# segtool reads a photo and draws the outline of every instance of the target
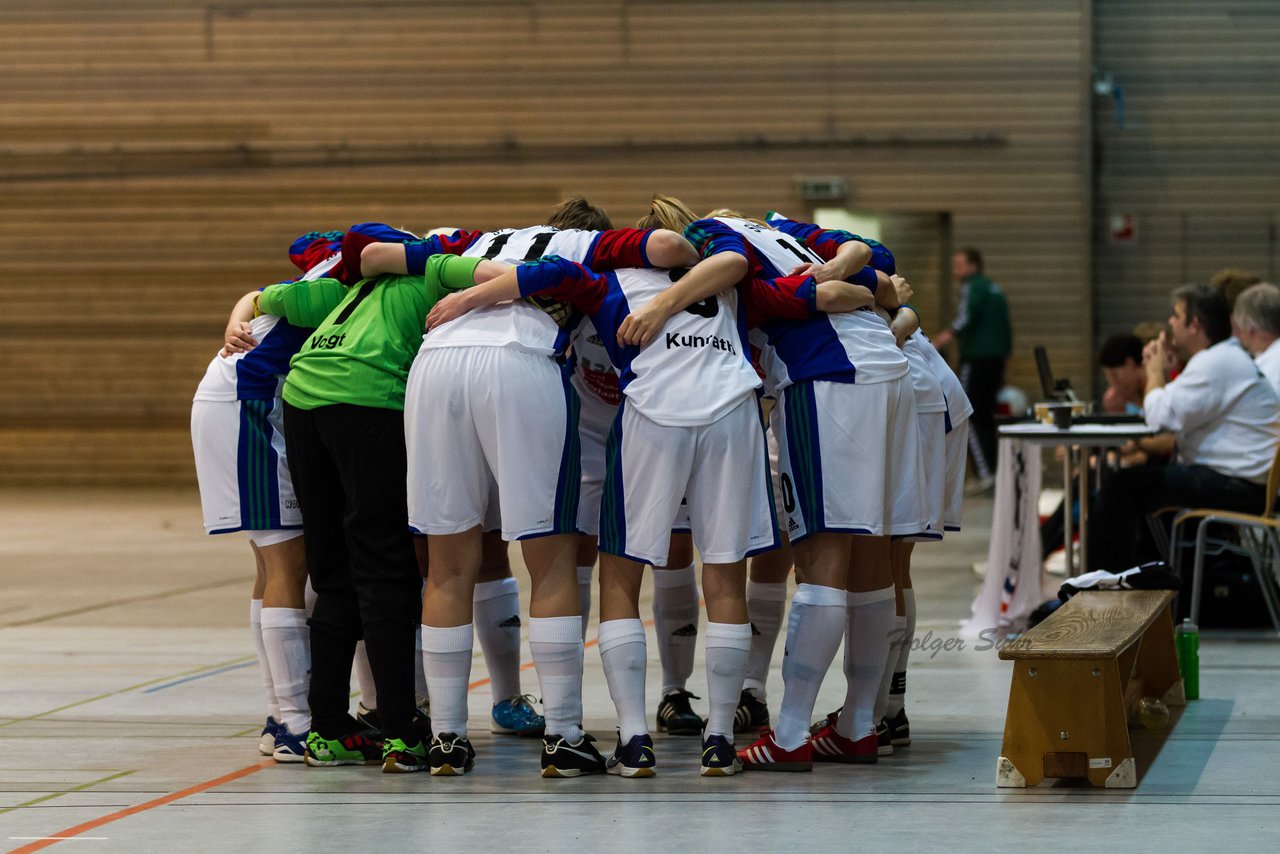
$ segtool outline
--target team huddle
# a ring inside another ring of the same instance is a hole
[[[250,614],[269,711],[258,749],[278,760],[318,766],[381,764],[383,771],[462,775],[474,767],[467,706],[474,641],[480,641],[492,689],[491,732],[542,737],[541,775],[651,777],[657,764],[646,709],[647,641],[638,603],[645,565],[653,566],[654,619],[664,680],[655,723],[661,732],[701,737],[701,774],[721,777],[752,770],[807,771],[817,762],[865,763],[909,743],[904,674],[916,616],[909,567],[913,545],[958,529],[970,407],[956,377],[923,334],[890,250],[873,240],[771,214],[763,221],[720,210],[699,219],[675,198],[658,196],[635,228],[614,229],[605,212],[578,197],[559,205],[544,225],[487,232],[441,229],[424,238],[379,223],[302,236],[289,251],[302,276],[246,294],[233,309],[222,349],[195,394],[191,427],[207,532],[247,531],[259,569]],[[619,723],[616,747],[605,757],[581,726],[584,643],[598,558],[599,652]],[[506,555],[518,540],[531,582],[527,634],[543,709],[520,688],[520,595]],[[794,568],[797,584],[785,622],[784,689],[773,728],[764,684],[787,609],[787,578]],[[845,705],[811,726],[818,689],[844,640]],[[703,600],[707,715],[693,711],[689,689]],[[353,666],[361,694],[355,717],[349,711]]]

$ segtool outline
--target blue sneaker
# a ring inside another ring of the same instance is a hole
[[[305,757],[306,734],[297,735],[292,733],[286,725],[280,724],[277,729],[272,756],[279,763],[302,763]]]
[[[742,770],[742,764],[737,755],[734,744],[722,735],[711,735],[704,738],[700,774],[704,776],[731,776],[738,773]]]
[[[624,746],[619,738],[615,751],[606,761],[606,772],[625,777],[651,777],[655,775],[656,760],[650,735],[645,734],[632,737]]]
[[[275,748],[275,739],[281,725],[272,716],[268,716],[265,724],[260,734],[258,745],[259,753],[265,756],[272,756]]]
[[[502,701],[493,707],[492,712],[491,732],[497,734],[513,734],[524,737],[541,736],[545,733],[545,718],[533,709],[534,697],[526,694]]]

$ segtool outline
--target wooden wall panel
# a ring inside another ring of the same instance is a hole
[[[838,176],[849,183],[848,208],[950,224],[950,234],[910,234],[911,248],[971,244],[985,249],[989,271],[1009,292],[1017,335],[1012,381],[1034,388],[1031,343],[1047,343],[1062,374],[1087,374],[1091,351],[1089,93],[1091,7],[1082,0],[840,0],[777,2],[702,0],[495,0],[473,3],[138,0],[30,0],[0,7],[0,48],[9,81],[0,97],[0,242],[4,340],[0,353],[0,482],[190,481],[184,433],[191,392],[217,346],[226,311],[242,291],[291,274],[283,251],[295,234],[374,218],[419,231],[442,224],[481,227],[532,224],[565,193],[584,192],[629,224],[653,192],[676,193],[696,209],[809,211],[795,183],[804,176]],[[951,312],[932,248],[927,265],[910,273],[937,328]]]
[[[1280,223],[1280,159],[1277,155],[1280,121],[1280,7],[1270,0],[1242,0],[1209,5],[1182,0],[1110,0],[1096,5],[1096,59],[1100,70],[1110,75],[1123,94],[1123,125],[1119,124],[1114,97],[1095,97],[1095,123],[1098,140],[1097,232],[1095,250],[1098,335],[1109,335],[1146,320],[1162,321],[1169,315],[1169,292],[1182,283],[1207,280],[1214,271],[1228,266],[1249,269],[1274,282],[1280,274],[1277,228]],[[1129,214],[1137,220],[1137,238],[1131,243],[1113,244],[1107,224],[1112,214]]]

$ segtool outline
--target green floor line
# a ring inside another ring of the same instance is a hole
[[[127,770],[73,787],[36,798],[11,807],[0,808],[0,815],[16,810],[32,806],[58,798],[68,794],[83,791],[94,786],[130,775],[136,770]]]

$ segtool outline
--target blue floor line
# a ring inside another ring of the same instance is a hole
[[[227,666],[210,671],[194,675],[145,689],[140,693],[152,693],[182,684],[216,675],[230,671],[247,667],[257,664],[256,660],[249,661]]]

